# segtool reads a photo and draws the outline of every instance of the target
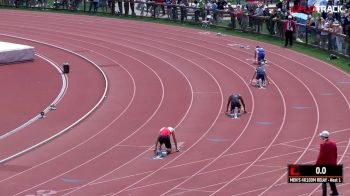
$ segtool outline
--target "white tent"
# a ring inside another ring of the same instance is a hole
[[[313,6],[311,5],[318,6],[326,6],[328,2],[327,0],[308,0],[308,6]]]
[[[0,64],[4,64],[17,62],[31,60],[34,58],[35,51],[34,47],[23,45],[5,42],[0,42]]]

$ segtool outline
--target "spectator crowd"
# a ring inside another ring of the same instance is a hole
[[[277,0],[251,1],[242,3],[241,0],[231,0],[231,3],[226,0],[125,0],[85,0],[87,10],[83,11],[95,12],[99,11],[116,13],[118,15],[135,15],[168,18],[172,20],[190,21],[199,23],[204,22],[208,24],[220,24],[224,20],[231,21],[228,25],[232,28],[239,29],[243,31],[251,31],[259,33],[265,33],[283,38],[285,37],[285,33],[284,24],[290,16],[297,24],[294,30],[293,39],[297,41],[315,45],[323,49],[332,50],[342,54],[349,55],[350,19],[350,0],[346,2],[343,0],[329,0],[325,6],[342,6],[341,12],[333,12],[295,13],[291,12],[294,6],[305,6],[307,9],[307,5],[299,5],[300,0]],[[2,5],[48,8],[57,8],[75,10],[81,9],[83,0],[54,0],[53,5],[49,6],[47,0],[3,0]],[[135,9],[139,10],[137,15]]]

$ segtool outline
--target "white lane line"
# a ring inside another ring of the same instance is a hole
[[[104,91],[98,102],[84,115],[76,121],[64,129],[55,134],[48,138],[32,146],[6,158],[2,160],[0,160],[0,164],[5,162],[22,155],[46,143],[60,136],[65,133],[78,124],[86,118],[99,107],[103,100],[104,100],[107,93],[108,85],[108,81],[106,75],[98,65],[89,59],[79,54],[67,49],[51,44],[39,41],[12,35],[4,34],[0,34],[1,36],[5,36],[20,39],[29,41],[34,42],[52,47],[65,51],[80,57],[93,65],[99,70],[103,77],[105,82],[105,86]]]
[[[59,93],[56,97],[44,110],[45,114],[50,111],[50,106],[54,104],[55,105],[57,106],[58,102],[62,99],[68,87],[68,79],[66,75],[62,74],[62,71],[58,65],[53,61],[49,59],[49,58],[39,54],[34,54],[37,56],[48,62],[50,64],[57,69],[61,76],[62,85]],[[37,115],[29,120],[28,121],[12,130],[11,130],[0,136],[0,140],[5,138],[15,133],[28,126],[37,120],[40,119],[40,114]],[[0,161],[0,164],[4,162]]]

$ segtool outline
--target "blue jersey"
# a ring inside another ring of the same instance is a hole
[[[265,68],[262,66],[258,66],[256,69],[256,73],[259,75],[264,75],[265,73]]]
[[[256,48],[256,53],[258,57],[265,56],[265,52],[263,48]]]

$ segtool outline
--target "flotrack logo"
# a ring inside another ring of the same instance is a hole
[[[290,11],[293,12],[301,12],[308,13],[319,12],[323,12],[323,11],[327,13],[329,12],[334,13],[339,13],[343,10],[345,10],[346,9],[342,6],[329,6],[313,5],[308,7],[304,6],[299,6],[300,5],[296,6],[292,6]],[[301,0],[300,0],[299,4],[301,4]]]

